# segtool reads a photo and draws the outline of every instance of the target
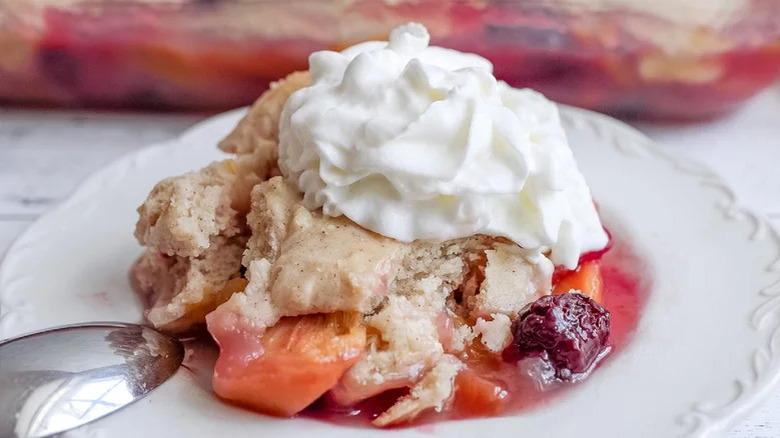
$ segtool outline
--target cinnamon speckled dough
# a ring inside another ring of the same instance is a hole
[[[445,404],[451,397],[454,391],[454,380],[458,373],[465,366],[453,355],[444,355],[437,363],[431,371],[412,387],[409,394],[401,398],[385,412],[371,422],[375,425],[381,427],[412,420],[423,411],[427,409],[433,409],[439,412],[443,409]]]
[[[271,86],[219,147],[236,156],[194,172],[160,181],[140,208],[136,236],[147,249],[131,273],[147,303],[147,320],[156,327],[179,332],[206,320],[210,326],[238,320],[261,332],[283,317],[339,311],[360,311],[369,334],[365,353],[332,390],[332,397],[348,405],[391,388],[410,387],[411,392],[374,421],[381,426],[407,421],[426,409],[442,409],[453,392],[452,381],[462,365],[456,356],[478,337],[490,350],[499,350],[509,336],[507,323],[524,305],[549,292],[552,264],[544,256],[537,264],[526,261],[520,248],[504,239],[481,235],[441,242],[423,241],[404,243],[373,233],[342,217],[335,218],[304,208],[300,191],[277,174],[278,124],[280,112],[290,94],[311,82],[308,73],[296,73]]]
[[[240,233],[242,227],[240,213],[233,207],[236,196],[232,190],[237,176],[230,161],[212,164],[203,170],[165,179],[155,186],[144,203],[138,208],[139,218],[136,227],[135,235],[140,243],[157,252],[171,256],[198,257],[209,248],[212,238],[219,235],[229,237]]]
[[[213,238],[209,247],[201,256],[190,258],[178,256],[167,256],[152,250],[145,252],[134,266],[131,275],[147,307],[145,316],[150,323],[160,329],[175,332],[185,331],[195,325],[205,323],[205,316],[230,297],[223,292],[230,279],[240,279],[241,257],[247,240],[240,235],[229,238],[218,236]]]
[[[232,313],[250,321],[253,327],[267,327],[276,323],[280,317],[339,311],[370,311],[387,291],[387,284],[393,278],[406,249],[406,245],[361,228],[343,217],[335,218],[309,211],[301,205],[301,194],[279,176],[257,185],[253,191],[253,208],[250,217],[250,227],[253,233],[244,262],[249,266],[250,280],[245,292],[236,294],[209,317],[209,321],[218,319],[219,314]]]
[[[493,247],[485,251],[486,259],[484,279],[480,285],[479,293],[467,298],[471,316],[476,318],[489,316],[495,314],[503,314],[515,318],[526,304],[540,297],[539,291],[546,291],[551,289],[551,279],[554,266],[549,259],[543,257],[535,264],[528,263],[516,244],[496,243]]]
[[[308,72],[292,74],[283,80],[271,85],[271,89],[262,95],[230,135],[219,144],[222,149],[238,155],[235,159],[214,163],[202,170],[165,179],[156,185],[146,200],[138,209],[139,217],[136,227],[135,236],[141,244],[162,253],[187,257],[199,256],[208,248],[211,238],[218,235],[229,237],[244,232],[245,217],[249,210],[249,200],[252,187],[278,173],[277,162],[278,122],[283,105],[291,93],[307,85],[310,81]]]
[[[295,72],[280,81],[271,84],[270,89],[264,93],[252,106],[248,112],[229,135],[219,143],[219,148],[226,152],[241,155],[254,154],[261,150],[263,156],[268,156],[270,161],[275,162],[278,156],[277,151],[279,132],[279,121],[283,107],[290,95],[299,89],[307,86],[311,83],[311,78],[308,72]]]
[[[138,209],[139,219],[136,225],[135,235],[141,245],[147,247],[147,253],[141,256],[131,275],[136,287],[149,304],[146,314],[149,322],[159,328],[174,331],[186,330],[191,325],[205,322],[203,316],[187,317],[182,301],[188,303],[191,309],[213,309],[227,298],[214,302],[215,291],[222,288],[227,279],[241,275],[241,258],[249,232],[246,222],[246,216],[250,209],[250,194],[254,186],[278,173],[277,156],[278,119],[283,105],[289,95],[309,83],[308,72],[293,74],[273,85],[257,102],[232,133],[219,145],[226,151],[238,154],[235,158],[214,163],[199,171],[165,179],[156,185],[142,205]],[[198,308],[198,298],[203,300],[202,306]],[[202,292],[207,286],[212,293]],[[197,276],[202,270],[208,273]]]
[[[369,329],[367,348],[363,356],[341,379],[331,392],[333,398],[342,405],[351,405],[390,389],[412,386],[423,377],[440,359],[445,351],[439,337],[438,315],[444,308],[444,300],[438,305],[427,303],[425,297],[418,296],[410,298],[392,294],[377,312],[366,317],[366,324]]]
[[[500,313],[492,314],[490,319],[478,318],[473,328],[475,335],[479,335],[482,343],[488,350],[498,354],[505,349],[510,343],[512,338],[511,331],[511,326],[512,322],[508,316]]]

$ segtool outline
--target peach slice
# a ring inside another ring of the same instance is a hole
[[[266,413],[279,416],[292,416],[308,406],[336,384],[346,370],[357,361],[365,348],[366,340],[365,328],[358,313],[348,312],[329,313],[282,318],[278,323],[259,334],[250,324],[240,323],[236,315],[229,315],[236,318],[221,318],[208,328],[220,346],[220,356],[216,363],[213,381],[214,391],[221,397]]]
[[[500,414],[504,409],[508,399],[508,393],[501,386],[486,379],[480,376],[474,371],[467,369],[459,373],[455,380],[455,385],[454,410],[463,417],[475,417],[492,416]]]
[[[561,278],[556,282],[553,288],[553,294],[559,294],[568,293],[571,289],[579,290],[582,294],[586,295],[600,303],[602,302],[602,297],[603,283],[599,261],[589,261],[581,265],[575,270],[563,274]]]

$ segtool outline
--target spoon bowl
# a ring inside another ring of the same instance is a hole
[[[171,377],[180,366],[184,357],[184,349],[178,340],[141,325],[113,323],[94,323],[65,326],[23,336],[0,342],[0,438],[42,438],[81,426],[111,413],[143,397]]]

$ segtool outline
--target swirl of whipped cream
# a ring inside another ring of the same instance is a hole
[[[582,253],[603,248],[608,240],[595,209],[588,186],[577,167],[560,122],[556,105],[535,91],[513,88],[493,77],[491,64],[482,57],[428,45],[430,36],[422,25],[411,23],[393,30],[389,42],[371,42],[359,44],[341,52],[323,51],[310,55],[311,85],[294,93],[285,105],[280,122],[279,166],[286,178],[296,184],[304,194],[304,206],[331,216],[344,215],[369,230],[404,242],[419,239],[444,240],[480,234],[506,237],[527,250],[549,251],[553,263],[573,269]]]

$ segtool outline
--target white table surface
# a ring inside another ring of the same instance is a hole
[[[97,169],[125,154],[149,144],[169,139],[204,117],[196,115],[105,113],[0,109],[0,261],[13,240],[30,223],[68,196],[80,181]],[[742,203],[765,215],[776,227],[780,227],[780,87],[775,87],[756,98],[736,114],[724,120],[704,125],[670,127],[638,126],[666,149],[676,151],[706,163],[732,184]],[[733,438],[780,438],[780,387],[775,394],[729,432],[727,436]]]

